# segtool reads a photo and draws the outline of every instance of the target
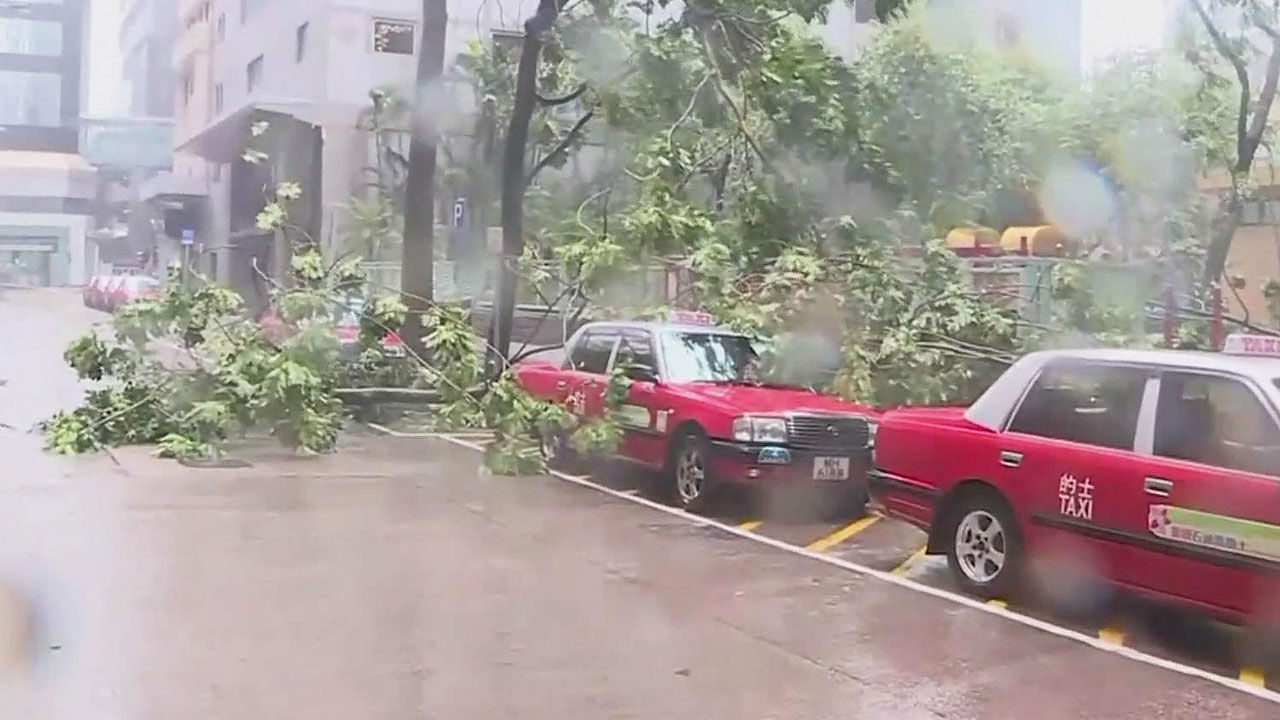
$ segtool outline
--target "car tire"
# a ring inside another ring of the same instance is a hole
[[[702,432],[691,431],[684,434],[676,444],[667,473],[671,499],[681,508],[690,512],[701,512],[710,507],[714,486],[710,473],[710,446]]]
[[[572,469],[574,465],[574,454],[562,430],[547,428],[539,431],[539,448],[541,456],[549,469],[553,470],[564,471]]]
[[[1013,595],[1018,588],[1022,568],[1023,554],[1021,534],[1012,513],[1003,499],[993,491],[972,493],[960,498],[947,515],[947,522],[943,528],[948,564],[953,575],[964,591],[985,599],[1005,599]]]

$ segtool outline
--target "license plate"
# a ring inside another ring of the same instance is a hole
[[[826,481],[848,480],[850,468],[850,459],[841,457],[819,457],[814,459],[813,479]]]

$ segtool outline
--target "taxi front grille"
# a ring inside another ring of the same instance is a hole
[[[867,422],[864,418],[849,416],[798,415],[787,418],[789,444],[797,449],[828,451],[838,451],[848,454],[865,449],[868,441],[869,431]]]

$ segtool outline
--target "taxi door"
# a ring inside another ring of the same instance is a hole
[[[654,469],[662,468],[666,455],[666,428],[667,408],[662,399],[663,394],[658,376],[658,366],[653,335],[646,331],[633,330],[625,332],[618,347],[615,364],[625,364],[631,381],[626,399],[618,411],[624,433],[619,454],[624,458]]]
[[[1179,598],[1235,613],[1280,612],[1280,589],[1275,580],[1280,571],[1280,466],[1280,426],[1268,400],[1248,380],[1233,376],[1182,370],[1162,373],[1149,457],[1140,471],[1147,522],[1143,540],[1161,549],[1161,560],[1144,568],[1144,585]]]
[[[1000,439],[998,463],[1005,481],[1002,485],[1022,517],[1037,576],[1067,594],[1090,588],[1090,583],[1104,578],[1124,583],[1134,583],[1133,570],[1159,558],[1152,549],[1122,541],[1145,531],[1146,509],[1142,502],[1141,467],[1146,458],[1135,451],[1142,408],[1154,403],[1155,381],[1152,371],[1143,367],[1073,361],[1045,367],[1026,395]]]
[[[557,389],[565,393],[565,403],[573,413],[587,417],[600,416],[603,412],[603,401],[607,380],[607,373],[620,337],[619,331],[607,328],[588,329],[575,346],[570,356],[569,368],[557,383]]]

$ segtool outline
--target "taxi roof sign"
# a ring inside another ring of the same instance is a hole
[[[1234,333],[1226,337],[1222,352],[1226,354],[1239,355],[1268,356],[1275,356],[1280,357],[1280,337],[1276,336],[1244,333]]]
[[[702,311],[680,310],[675,310],[671,312],[670,320],[675,323],[690,325],[707,326],[713,326],[716,324],[714,316],[709,313]]]

